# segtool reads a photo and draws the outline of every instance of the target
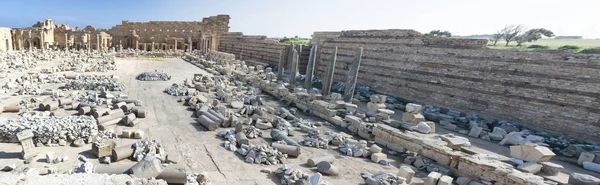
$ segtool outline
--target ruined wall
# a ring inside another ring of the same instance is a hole
[[[1,28],[0,26],[0,51],[9,51],[14,50],[13,47],[12,35],[11,30],[10,28]]]
[[[370,31],[344,31],[337,37],[325,39],[320,48],[315,73],[322,77],[329,58],[336,45],[338,50],[334,81],[344,81],[354,54],[357,48],[364,47],[364,52],[357,84],[367,85],[379,92],[403,98],[412,101],[469,112],[476,112],[485,116],[501,118],[521,123],[526,126],[542,129],[583,139],[600,140],[600,101],[598,101],[600,84],[600,55],[576,55],[565,52],[539,52],[485,49],[486,40],[452,39],[439,38],[435,39],[426,39],[418,37],[419,33],[412,30],[389,30],[379,31]]]
[[[198,42],[203,38],[208,39],[212,42],[210,48],[215,49],[218,47],[219,37],[222,33],[228,32],[230,19],[229,15],[218,15],[205,18],[204,17],[202,22],[190,21],[160,21],[136,22],[122,21],[122,25],[116,25],[109,30],[109,34],[113,37],[112,44],[116,46],[120,42],[126,47],[135,47],[134,43],[131,40],[137,37],[138,43],[167,43],[167,39],[172,38],[179,39],[181,40],[178,46],[181,49],[184,44],[188,44],[188,38],[190,38],[194,44],[194,48],[197,48]]]
[[[258,36],[244,35],[240,32],[229,32],[231,33],[226,33],[221,36],[221,41],[218,50],[224,52],[231,53],[236,55],[236,59],[243,60],[249,60],[267,63],[272,66],[277,66],[278,62],[279,62],[280,52],[282,49],[286,49],[283,57],[287,59],[287,53],[288,45],[282,44],[277,41],[270,39],[265,36]]]

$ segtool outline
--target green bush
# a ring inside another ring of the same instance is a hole
[[[533,49],[548,49],[549,47],[548,46],[536,45],[531,45],[526,48]]]
[[[595,47],[597,48],[590,48],[581,50],[580,53],[587,54],[600,54],[600,47]]]
[[[579,50],[580,48],[579,46],[569,45],[565,45],[561,46],[557,49],[562,50]]]

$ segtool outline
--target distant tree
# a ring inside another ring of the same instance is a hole
[[[433,30],[428,33],[423,34],[423,37],[451,37],[452,34],[450,32],[446,31],[437,30]]]
[[[516,37],[517,45],[518,46],[522,46],[523,43],[527,42],[531,42],[536,41],[542,38],[542,36],[548,37],[552,37],[555,36],[553,32],[549,30],[542,28],[539,28],[535,29],[531,29]]]
[[[501,30],[498,30],[497,33],[493,34],[492,36],[493,46],[496,46],[497,42],[501,39],[502,39],[504,35],[503,34]]]
[[[516,38],[525,28],[523,25],[508,25],[503,28],[499,31],[501,32],[503,37],[506,42],[505,46],[508,46],[510,42],[514,41]]]
[[[561,46],[557,49],[562,50],[579,50],[580,48],[579,46],[569,45],[565,45]]]
[[[300,37],[298,36],[294,36],[295,39],[298,39]]]
[[[42,27],[43,26],[43,22],[39,21],[36,21],[38,22],[34,24],[30,27],[37,28]]]

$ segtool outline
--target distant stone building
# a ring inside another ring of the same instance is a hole
[[[0,50],[14,50],[49,49],[53,48],[64,49],[106,50],[112,47],[127,49],[136,49],[149,51],[157,49],[164,50],[174,49],[185,50],[198,49],[202,47],[213,50],[217,50],[221,35],[229,31],[229,15],[218,15],[204,18],[202,22],[191,21],[187,22],[175,21],[162,21],[136,22],[122,21],[122,25],[117,25],[109,29],[96,29],[90,25],[81,30],[78,28],[72,28],[65,24],[54,24],[53,19],[46,19],[42,24],[35,27],[19,28],[10,29],[8,28],[0,28]]]
[[[111,47],[111,42],[112,38],[105,32],[108,30],[96,30],[91,26],[87,26],[84,30],[80,30],[77,28],[71,28],[65,24],[54,24],[52,19],[46,19],[41,27],[17,28],[12,30],[12,35],[14,43],[14,49],[17,50],[30,49],[34,48],[41,49],[57,48],[62,49],[107,49]]]
[[[120,45],[124,48],[138,49],[148,51],[157,49],[164,50],[174,49],[183,50],[196,49],[202,46],[207,45],[209,49],[217,50],[220,36],[229,30],[229,15],[218,15],[204,18],[202,22],[161,21],[139,22],[131,22],[124,20],[121,25],[117,25],[108,30],[113,39],[113,45]]]
[[[0,27],[0,51],[10,51],[15,49],[13,49],[12,38],[12,33],[10,28],[6,28]]]

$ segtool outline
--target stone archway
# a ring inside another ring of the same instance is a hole
[[[32,47],[34,48],[41,49],[41,43],[42,45],[41,40],[39,37],[35,37],[33,38],[32,39]]]

